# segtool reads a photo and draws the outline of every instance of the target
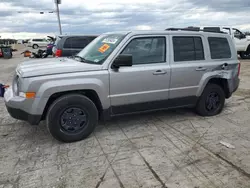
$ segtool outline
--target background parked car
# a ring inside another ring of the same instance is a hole
[[[80,52],[83,48],[84,48],[93,40],[98,36],[96,35],[59,35],[61,36],[57,36],[56,39],[55,44],[52,50],[55,57],[62,57],[73,56]]]
[[[53,55],[55,55],[57,48],[56,47],[57,43],[66,35],[60,35],[56,36],[54,44],[52,50]]]
[[[33,47],[31,48],[36,49],[40,47],[45,47],[51,42],[49,40],[45,39],[30,39],[28,42],[28,47]]]
[[[23,44],[23,40],[22,39],[18,39],[20,40],[17,40],[17,44]]]
[[[23,44],[27,44],[28,43],[30,39],[25,39],[24,41],[23,39]]]

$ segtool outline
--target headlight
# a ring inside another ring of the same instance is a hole
[[[13,91],[16,96],[20,95],[19,94],[20,81],[18,76],[16,76],[13,81]]]

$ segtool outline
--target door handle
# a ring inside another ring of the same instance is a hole
[[[162,75],[167,73],[167,72],[162,70],[158,70],[154,72],[153,71],[153,75]]]
[[[208,69],[203,67],[199,67],[194,70],[199,71],[206,71]]]

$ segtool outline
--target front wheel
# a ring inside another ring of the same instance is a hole
[[[205,88],[202,94],[199,99],[199,100],[196,106],[196,110],[199,115],[204,116],[213,116],[219,114],[222,110],[224,106],[225,100],[225,94],[223,90],[219,85],[213,84],[208,84]]]
[[[95,127],[98,122],[98,112],[96,107],[94,103],[88,98],[84,96],[75,94],[67,95],[61,97],[54,102],[50,107],[47,114],[47,127],[49,131],[53,137],[60,141],[67,142],[72,142],[82,140],[86,138],[94,131]]]

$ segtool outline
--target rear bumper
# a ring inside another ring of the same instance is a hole
[[[35,115],[29,114],[26,112],[20,109],[13,108],[6,105],[7,110],[9,113],[13,118],[29,122],[32,125],[38,125],[41,119],[41,116],[39,115]]]
[[[229,92],[228,96],[225,97],[227,98],[231,97],[234,92],[238,89],[240,83],[240,79],[237,77],[233,79],[231,79],[228,83]]]
[[[240,79],[238,77],[235,81],[233,92],[234,92],[238,89],[240,81]]]

